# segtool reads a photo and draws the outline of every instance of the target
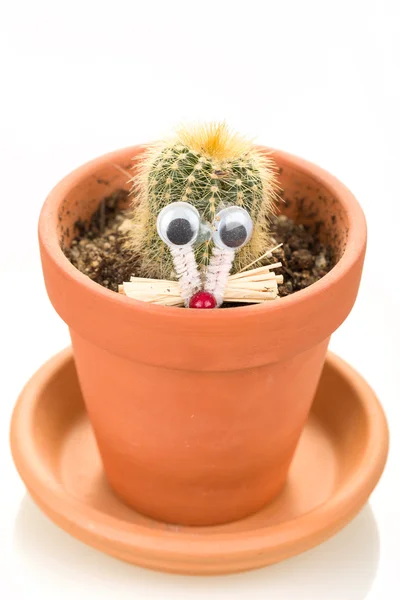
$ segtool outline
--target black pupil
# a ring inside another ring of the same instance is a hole
[[[220,232],[220,237],[222,241],[227,247],[232,248],[236,248],[242,245],[246,240],[247,236],[247,232],[245,226],[241,224],[237,223],[233,223],[222,226]]]
[[[191,241],[194,233],[190,223],[187,219],[183,218],[176,218],[171,221],[168,225],[166,235],[171,244],[179,246],[185,245]]]

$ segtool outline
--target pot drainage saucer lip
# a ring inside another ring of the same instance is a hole
[[[163,571],[191,574],[214,574],[236,572],[264,566],[298,554],[322,542],[345,526],[362,508],[379,479],[385,464],[388,445],[388,432],[385,417],[373,391],[357,372],[340,358],[329,352],[307,424],[300,440],[285,489],[273,502],[257,513],[237,522],[211,527],[187,527],[156,522],[123,505],[110,490],[104,476],[98,451],[81,396],[71,350],[66,349],[45,363],[30,380],[22,392],[15,408],[11,425],[11,448],[15,464],[28,490],[39,507],[59,526],[78,539],[97,549],[128,562]]]

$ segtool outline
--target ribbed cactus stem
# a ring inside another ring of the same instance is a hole
[[[132,216],[133,224],[131,242],[137,256],[142,275],[157,278],[169,278],[173,269],[171,254],[162,250],[163,241],[158,236],[156,226],[157,216],[166,205],[175,202],[188,202],[196,208],[204,222],[212,223],[218,211],[227,206],[241,206],[248,212],[254,222],[254,231],[251,241],[236,253],[234,269],[237,270],[264,252],[269,243],[268,230],[268,218],[272,215],[277,190],[274,166],[270,158],[239,136],[233,134],[225,124],[211,124],[196,128],[180,130],[173,141],[157,144],[149,148],[142,158],[132,182],[134,198]],[[209,262],[213,246],[211,241],[203,240],[195,246],[195,256],[200,268],[204,269]]]
[[[170,250],[173,261],[175,272],[178,279],[182,297],[186,307],[188,306],[191,298],[202,287],[200,275],[193,250],[192,246],[186,246],[180,247],[174,246],[170,246]]]
[[[225,289],[235,256],[235,250],[228,248],[222,249],[215,246],[213,249],[211,258],[207,270],[204,288],[207,291],[213,294],[217,302],[217,306],[222,306]]]

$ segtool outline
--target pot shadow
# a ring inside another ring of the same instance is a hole
[[[262,569],[238,574],[221,576],[182,576],[154,572],[119,561],[93,549],[76,540],[56,526],[42,514],[27,494],[22,501],[14,527],[14,551],[22,572],[40,582],[41,591],[47,585],[65,592],[69,598],[72,592],[78,597],[94,597],[98,600],[109,598],[111,594],[120,599],[150,597],[154,600],[200,598],[245,598],[251,600],[270,598],[275,600],[304,599],[335,600],[339,598],[349,600],[363,600],[372,586],[379,563],[379,536],[376,522],[370,506],[366,505],[359,515],[343,530],[321,545],[298,556]]]

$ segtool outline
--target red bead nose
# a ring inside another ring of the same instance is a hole
[[[217,303],[215,297],[210,293],[206,291],[199,291],[192,297],[189,304],[189,308],[204,309],[211,309],[216,307]]]

